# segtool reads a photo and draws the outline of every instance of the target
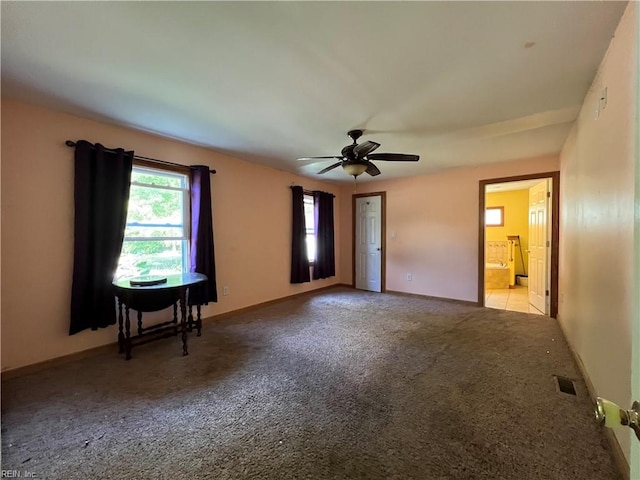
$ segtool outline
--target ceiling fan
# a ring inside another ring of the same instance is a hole
[[[393,153],[371,153],[381,146],[378,142],[366,141],[357,145],[357,140],[363,135],[363,130],[349,130],[348,135],[353,141],[353,143],[344,147],[341,152],[341,156],[302,157],[297,160],[315,160],[336,159],[340,161],[322,170],[317,174],[323,174],[341,165],[345,172],[355,178],[365,172],[372,176],[376,176],[381,173],[377,166],[371,161],[410,161],[414,162],[419,160],[419,155],[412,155]]]

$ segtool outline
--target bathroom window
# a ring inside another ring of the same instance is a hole
[[[485,216],[485,226],[504,226],[504,207],[500,206],[501,207],[490,207],[486,209]]]

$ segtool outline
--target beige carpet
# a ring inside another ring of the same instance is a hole
[[[593,418],[592,407],[556,321],[545,317],[390,294],[377,294],[340,288],[297,298],[205,325],[202,338],[190,337],[190,355],[182,358],[179,338],[171,338],[134,349],[132,361],[126,362],[114,351],[5,381],[2,385],[2,468],[33,472],[41,479],[507,479],[600,480],[619,479],[603,434]],[[576,379],[577,397],[557,392],[552,375],[563,375]]]

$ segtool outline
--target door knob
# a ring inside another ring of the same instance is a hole
[[[378,246],[377,251],[381,251],[381,248],[379,247]]]
[[[605,427],[612,428],[620,426],[630,426],[633,430],[640,441],[640,402],[634,401],[630,410],[625,410],[621,408],[616,404],[606,399],[598,397],[597,400],[595,413],[597,420],[601,422]]]

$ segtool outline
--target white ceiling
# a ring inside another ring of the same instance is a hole
[[[494,193],[521,190],[527,190],[532,187],[540,183],[544,179],[534,179],[532,180],[525,180],[494,184],[490,184],[486,185],[485,190],[486,193]]]
[[[126,125],[205,146],[251,161],[310,176],[333,161],[310,165],[295,159],[305,156],[337,155],[350,141],[345,132],[356,127],[367,130],[362,139],[381,142],[380,152],[420,154],[420,163],[378,162],[382,175],[378,179],[429,173],[438,170],[557,153],[563,145],[627,2],[559,2],[2,2],[2,94],[84,116]],[[334,181],[351,181],[339,168],[322,177]]]

